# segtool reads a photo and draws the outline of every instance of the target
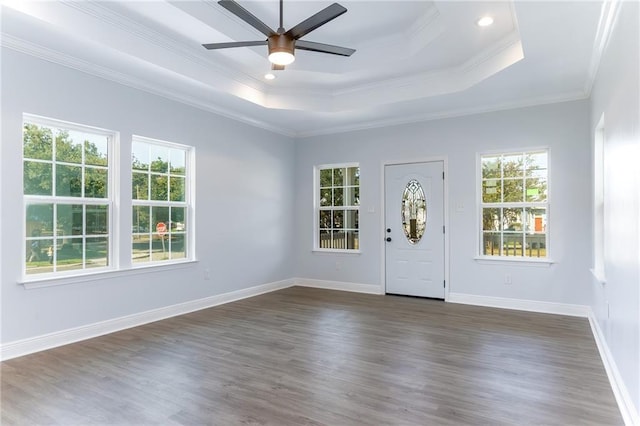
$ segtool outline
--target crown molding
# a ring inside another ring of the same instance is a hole
[[[225,109],[191,96],[186,96],[179,91],[167,89],[143,79],[133,77],[106,67],[101,66],[55,50],[38,45],[3,32],[0,35],[0,46],[7,48],[54,63],[88,74],[153,94],[216,114],[223,117],[289,137],[295,137],[296,133],[292,130],[273,125],[236,112]]]
[[[603,2],[596,35],[593,46],[591,59],[587,76],[585,83],[584,91],[588,98],[592,90],[602,57],[607,47],[611,35],[615,26],[622,1],[616,0],[608,0]]]

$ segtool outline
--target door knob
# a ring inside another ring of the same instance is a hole
[[[392,238],[391,237],[387,237],[386,240],[387,242],[391,242],[392,240]]]

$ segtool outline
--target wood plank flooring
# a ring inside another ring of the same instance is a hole
[[[1,364],[2,425],[90,425],[97,424],[144,425],[476,425],[484,424],[607,425],[623,424],[586,319],[467,306],[414,298],[368,295],[295,287],[7,361]]]

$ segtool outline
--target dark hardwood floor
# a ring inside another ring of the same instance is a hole
[[[65,425],[118,424],[207,425],[445,425],[472,424],[619,425],[623,423],[586,319],[460,305],[413,298],[368,295],[295,287],[11,360],[1,363],[2,425],[60,424]]]

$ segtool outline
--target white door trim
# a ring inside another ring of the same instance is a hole
[[[380,167],[380,205],[381,219],[378,226],[379,230],[379,236],[381,267],[380,274],[382,293],[386,294],[386,265],[385,246],[384,241],[386,236],[384,228],[386,223],[385,210],[385,166],[390,165],[398,165],[435,162],[442,161],[445,175],[444,184],[444,196],[443,198],[445,235],[444,236],[444,273],[446,285],[445,284],[444,300],[448,303],[451,284],[449,274],[449,237],[450,233],[449,224],[449,213],[448,180],[449,176],[448,167],[448,156],[433,156],[435,157],[413,158],[410,160],[382,161]]]

